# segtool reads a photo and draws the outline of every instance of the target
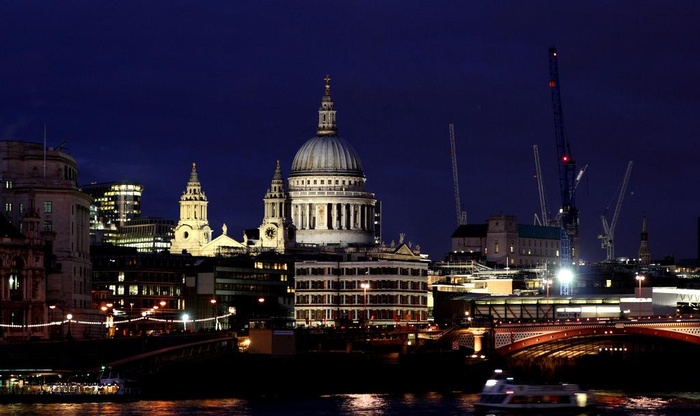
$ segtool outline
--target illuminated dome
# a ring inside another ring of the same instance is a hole
[[[309,245],[346,245],[350,244],[369,245],[375,244],[375,207],[376,201],[372,193],[365,191],[366,180],[361,162],[357,152],[349,142],[337,135],[336,114],[330,92],[330,77],[326,76],[325,91],[318,113],[318,124],[316,136],[309,139],[298,150],[293,160],[288,180],[289,197],[291,201],[290,216],[295,228],[296,242]]]
[[[364,176],[362,165],[358,155],[354,148],[343,138],[336,136],[316,136],[305,142],[297,152],[292,164],[290,175],[292,177],[301,175],[337,173],[351,175]]]

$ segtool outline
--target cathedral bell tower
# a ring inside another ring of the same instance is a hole
[[[174,230],[174,236],[170,252],[176,254],[187,252],[196,255],[201,247],[210,242],[212,238],[212,230],[208,224],[207,209],[208,201],[206,195],[202,190],[196,169],[196,164],[193,162],[191,173],[185,190],[180,199],[180,217],[177,225]]]
[[[641,237],[640,247],[638,252],[638,256],[640,264],[646,265],[651,263],[651,253],[648,244],[648,236],[646,218],[644,215],[643,219]]]
[[[260,235],[258,246],[262,249],[273,249],[279,252],[284,252],[284,249],[294,242],[295,236],[294,228],[289,215],[291,205],[282,175],[280,161],[277,159],[276,168],[270,186],[264,197],[264,217],[261,225],[259,229]]]

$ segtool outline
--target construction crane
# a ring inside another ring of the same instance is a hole
[[[577,183],[576,164],[572,156],[569,143],[566,137],[564,125],[560,91],[557,52],[556,48],[550,47],[548,51],[549,57],[549,69],[550,77],[549,84],[553,108],[555,137],[558,160],[561,204],[559,224],[561,228],[560,249],[560,268],[568,269],[573,263],[573,252],[574,244],[578,237],[578,210],[575,204],[575,190]],[[561,283],[561,295],[570,295],[570,283]]]
[[[609,262],[614,260],[614,234],[616,225],[624,198],[624,197],[631,173],[633,165],[633,161],[629,161],[627,169],[619,193],[616,207],[613,214],[612,220],[609,225],[605,217],[608,207],[601,216],[603,231],[604,232],[597,237],[601,240],[601,248],[606,249],[607,254],[606,261]]]
[[[539,222],[539,225],[543,225],[545,226],[549,225],[549,222],[546,204],[546,198],[542,175],[539,155],[538,146],[535,144],[533,147],[534,158],[537,178],[539,195],[541,212],[541,217],[539,218],[535,214],[535,219],[536,223]]]
[[[458,171],[457,167],[456,148],[454,129],[454,125],[450,122],[449,129],[451,150],[451,154],[453,174],[455,201],[457,224],[460,225],[467,223],[466,218],[466,212],[461,210],[461,202],[459,190]]]
[[[588,166],[589,165],[585,165],[584,167],[580,169],[578,173],[574,182],[573,192],[575,192]],[[558,212],[554,219],[549,219],[549,225],[551,226],[555,226],[561,224],[561,215],[562,215],[561,211],[559,212]]]

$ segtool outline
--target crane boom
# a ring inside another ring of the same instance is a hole
[[[541,225],[549,225],[546,203],[546,198],[542,175],[539,155],[538,146],[533,144],[533,149],[536,171],[540,203],[541,213]]]
[[[463,212],[461,208],[461,201],[459,191],[459,185],[457,164],[456,151],[456,147],[454,129],[454,125],[450,122],[449,128],[451,151],[451,155],[453,175],[455,202],[457,222],[458,225],[466,224],[466,212]]]
[[[601,247],[606,249],[606,261],[614,261],[614,234],[616,225],[624,198],[631,173],[633,165],[633,161],[630,161],[621,185],[620,191],[615,209],[613,215],[611,223],[609,225],[604,214],[601,217],[603,228],[603,234],[598,236],[601,240]]]
[[[560,218],[561,234],[560,257],[560,267],[569,268],[573,262],[573,247],[578,235],[578,211],[575,204],[576,172],[576,165],[571,154],[569,142],[567,140],[564,126],[559,81],[557,54],[556,48],[550,47],[548,51],[549,55],[549,67],[550,77],[549,84],[553,107],[555,138],[558,160],[561,204]],[[568,295],[569,286],[563,285],[561,295]]]

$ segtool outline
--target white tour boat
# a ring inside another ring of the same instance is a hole
[[[595,408],[594,394],[588,390],[576,384],[559,383],[555,384],[533,384],[516,382],[513,376],[500,370],[496,370],[492,376],[485,383],[478,402],[474,404],[475,409],[479,414],[490,413],[497,413],[566,414],[585,414]]]

